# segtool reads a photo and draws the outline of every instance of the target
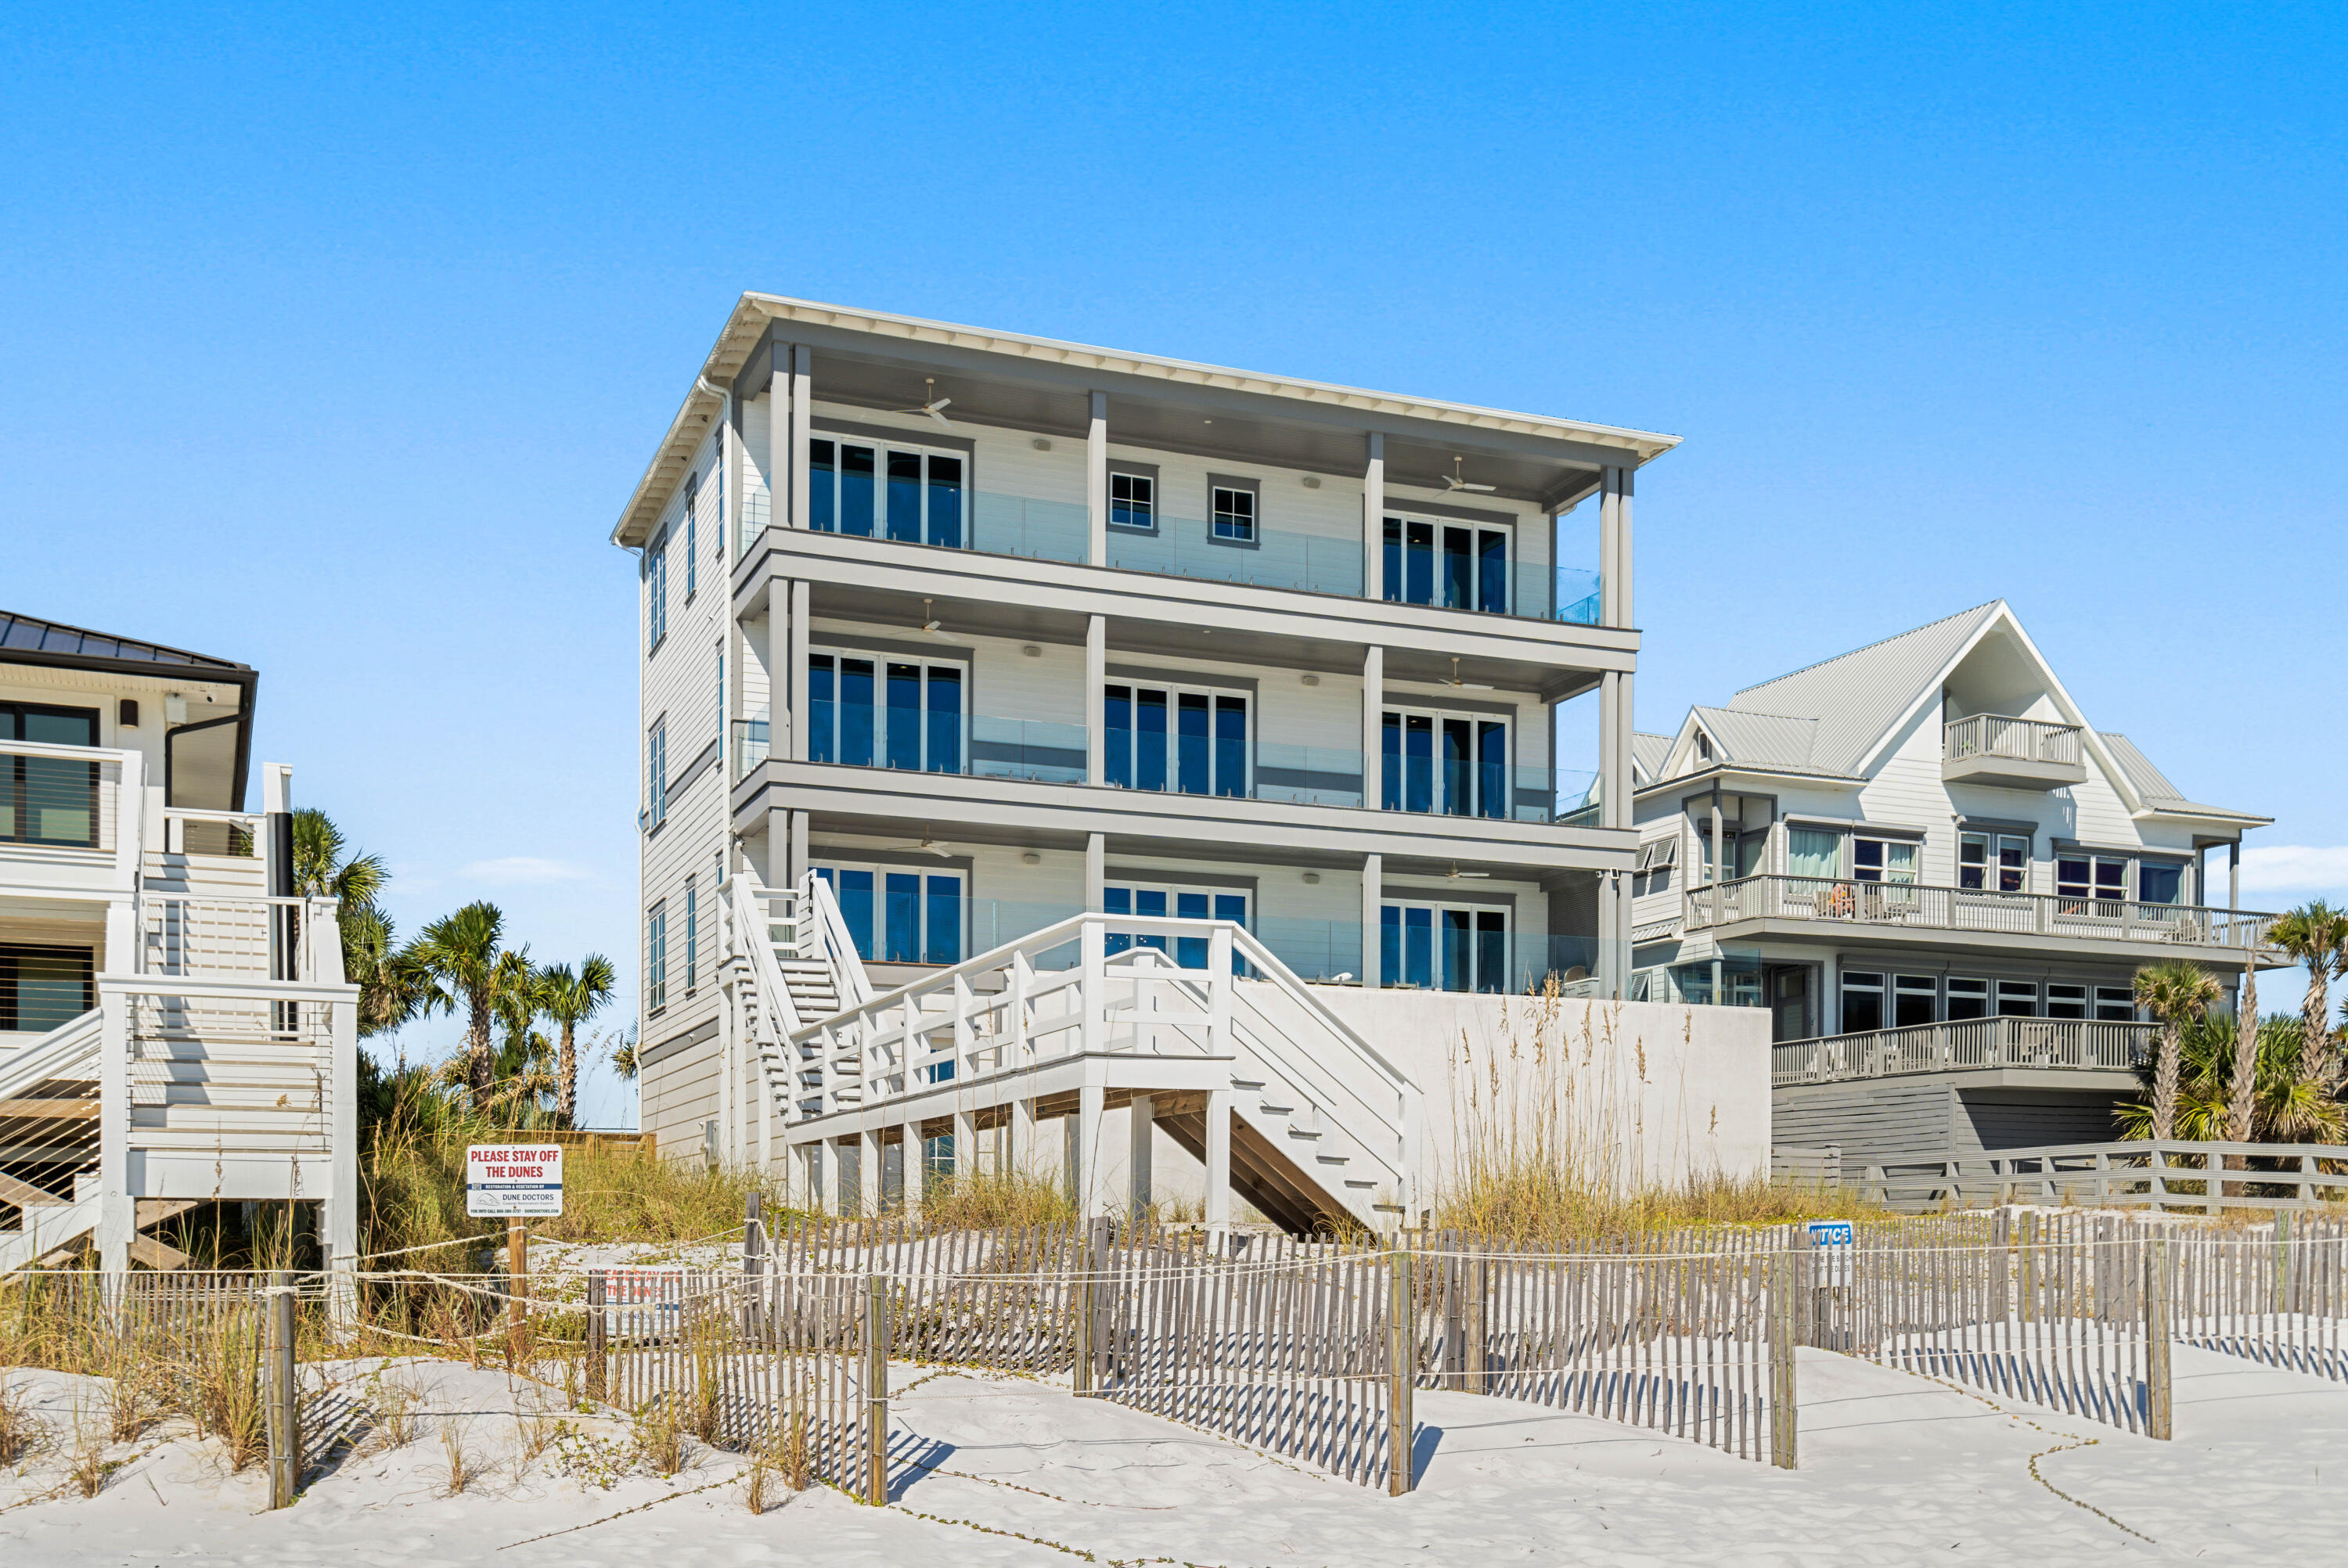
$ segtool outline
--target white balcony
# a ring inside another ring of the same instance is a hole
[[[2082,727],[1992,714],[1975,714],[1944,725],[1943,781],[2044,791],[2084,783],[2085,776]]]
[[[1949,932],[1975,938],[2068,940],[2127,948],[2166,946],[2228,950],[2233,963],[2263,938],[2273,914],[2078,896],[1996,892],[1916,884],[1768,874],[1691,888],[1684,897],[1687,930],[1744,927],[1794,935],[1832,933],[1838,940],[1883,945],[1915,939],[1945,942]]]
[[[2131,1021],[1998,1017],[1932,1023],[1782,1042],[1773,1046],[1772,1085],[1817,1084],[1919,1073],[2004,1070],[2132,1071],[2154,1047],[2157,1025]]]

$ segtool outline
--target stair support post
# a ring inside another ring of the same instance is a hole
[[[901,1192],[901,1206],[907,1214],[918,1214],[924,1201],[927,1173],[922,1123],[918,1119],[906,1121],[900,1129],[902,1150]]]
[[[1207,1050],[1211,1056],[1236,1057],[1231,1036],[1233,945],[1231,927],[1219,921],[1210,938],[1209,1008]]]
[[[1106,1049],[1106,1013],[1107,1006],[1104,922],[1097,918],[1087,918],[1081,924],[1080,947],[1081,977],[1080,1050],[1088,1057]]]
[[[1133,1223],[1138,1225],[1146,1215],[1153,1200],[1154,1102],[1151,1096],[1137,1094],[1130,1099],[1128,1106],[1128,1209]]]
[[[1078,1215],[1090,1220],[1105,1213],[1106,1183],[1100,1168],[1103,1157],[1101,1132],[1105,1116],[1105,1083],[1097,1065],[1087,1062],[1085,1081],[1080,1086],[1074,1149],[1073,1194]]]
[[[1411,1254],[1404,1249],[1389,1255],[1386,1322],[1387,1400],[1387,1437],[1390,1495],[1401,1496],[1413,1489],[1415,1476],[1413,1395],[1415,1391],[1417,1342],[1415,1318]]]
[[[99,1206],[95,1236],[101,1272],[110,1276],[127,1275],[129,1266],[129,1249],[136,1234],[135,1200],[128,1189],[132,998],[127,993],[100,986],[100,1112]]]
[[[1228,1088],[1207,1091],[1205,1115],[1205,1184],[1204,1205],[1205,1223],[1210,1235],[1219,1242],[1228,1234],[1231,1222],[1231,1124],[1233,1095]]]
[[[963,1109],[954,1111],[953,1123],[953,1174],[957,1183],[966,1182],[975,1175],[977,1167],[977,1138],[976,1117],[971,1110]]]
[[[869,1128],[857,1135],[859,1187],[857,1211],[860,1216],[872,1217],[881,1214],[884,1198],[884,1146],[879,1128]]]

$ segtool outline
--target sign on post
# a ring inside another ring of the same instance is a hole
[[[513,1218],[556,1217],[562,1214],[562,1150],[560,1144],[469,1145],[467,1154],[467,1197],[469,1216]]]
[[[1855,1244],[1854,1225],[1849,1221],[1807,1221],[1807,1229],[1814,1258],[1812,1283],[1815,1288],[1847,1286],[1852,1283],[1852,1259]]]

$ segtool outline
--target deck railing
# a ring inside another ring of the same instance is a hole
[[[10,741],[0,743],[0,851],[87,851],[108,856],[117,851],[123,824],[123,799],[134,799],[140,776],[136,753],[79,746]],[[126,767],[132,789],[125,791]]]
[[[2007,1068],[2133,1070],[2153,1048],[2157,1025],[2133,1021],[2001,1017],[1923,1024],[1783,1042],[1773,1046],[1773,1085],[1823,1083],[1913,1073]]]
[[[1684,896],[1685,924],[1690,930],[1755,919],[1815,921],[1875,927],[1955,930],[2246,949],[2262,944],[2273,914],[2067,895],[2007,893],[1915,884],[1766,874],[1688,889]]]
[[[2037,763],[2076,765],[2082,763],[2082,731],[2079,726],[1993,714],[1973,714],[1944,725],[1944,761],[1956,762],[1976,757],[1991,757]]]

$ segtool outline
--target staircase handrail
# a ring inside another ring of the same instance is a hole
[[[776,958],[769,936],[770,917],[763,901],[774,891],[766,888],[752,872],[737,872],[729,879],[736,952],[749,963],[763,999],[772,998],[772,1006],[761,1008],[761,1018],[778,1046],[803,1027]]]
[[[28,1044],[0,1057],[0,1098],[13,1097],[15,1091],[50,1078],[65,1076],[86,1050],[94,1054],[102,1042],[101,1009],[93,1008],[54,1028]]]
[[[844,1007],[859,1006],[872,999],[871,985],[828,879],[818,876],[810,870],[800,881],[800,895],[816,911],[816,929],[820,933],[827,963]]]

